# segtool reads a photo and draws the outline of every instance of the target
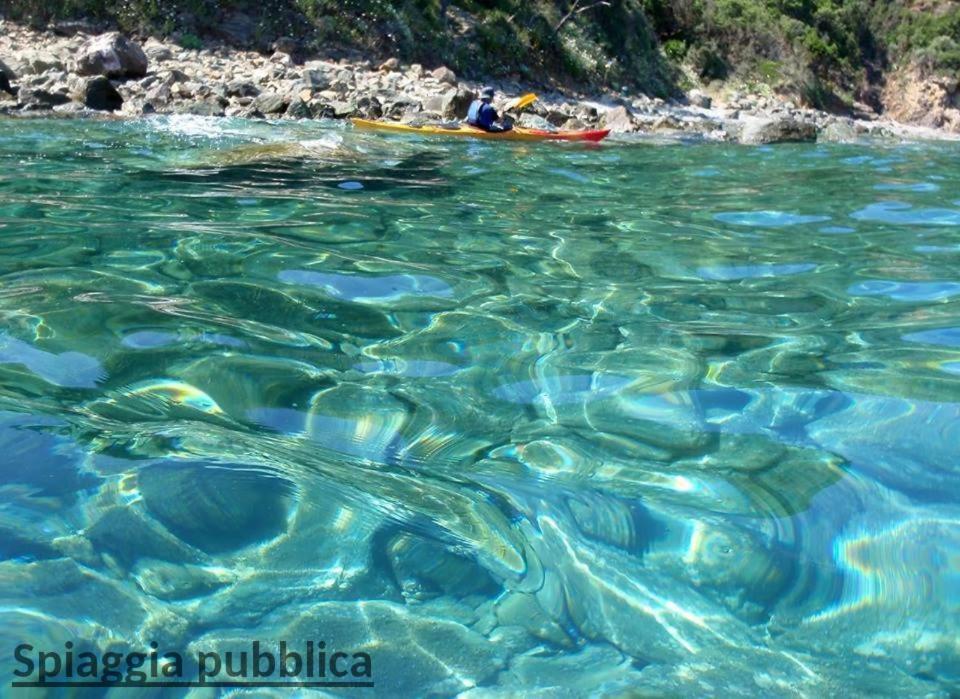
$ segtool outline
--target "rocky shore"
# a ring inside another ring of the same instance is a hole
[[[378,64],[365,60],[334,60],[301,55],[295,40],[277,40],[272,56],[220,46],[195,47],[149,38],[142,42],[114,33],[90,34],[82,23],[57,26],[55,31],[39,31],[7,21],[0,21],[0,69],[11,89],[0,93],[0,113],[15,114],[49,111],[61,114],[107,114],[125,118],[154,114],[189,114],[254,118],[337,119],[359,116],[412,122],[461,119],[480,85],[461,79],[446,66],[403,65],[395,58]],[[710,93],[693,89],[684,100],[670,101],[633,94],[567,94],[538,90],[540,100],[520,116],[520,125],[564,129],[607,127],[616,133],[642,133],[754,144],[823,141],[848,142],[863,138],[957,138],[951,131],[899,124],[865,112],[857,119],[804,108],[772,95],[749,94],[726,88]],[[530,86],[494,81],[502,100],[531,90]]]

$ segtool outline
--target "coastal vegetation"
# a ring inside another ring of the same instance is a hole
[[[447,65],[465,76],[514,76],[522,80],[637,89],[662,97],[719,79],[764,85],[818,107],[878,100],[876,87],[888,71],[908,66],[925,74],[960,75],[960,2],[953,0],[495,0],[404,0],[398,3],[381,0],[237,0],[9,0],[7,17],[41,25],[78,19],[115,26],[126,32],[172,36],[189,48],[211,39],[268,50],[279,37],[291,37],[303,51],[360,50],[375,58],[395,56],[408,61]]]

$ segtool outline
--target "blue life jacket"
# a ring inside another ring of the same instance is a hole
[[[473,101],[468,111],[467,119],[467,123],[473,126],[486,130],[490,130],[499,117],[498,113],[490,103],[478,99]]]

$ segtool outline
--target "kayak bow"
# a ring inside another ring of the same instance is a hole
[[[496,140],[519,141],[576,141],[599,142],[609,134],[609,129],[574,131],[551,131],[516,127],[509,131],[499,132],[490,132],[464,124],[456,125],[415,125],[392,122],[352,118],[351,122],[358,128],[400,133],[427,135],[456,136]]]

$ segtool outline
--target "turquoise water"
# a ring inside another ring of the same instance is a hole
[[[300,690],[304,696],[407,696],[950,696],[960,685],[960,145],[788,146],[769,148],[615,142],[596,147],[435,141],[361,134],[336,126],[250,123],[189,117],[130,122],[0,119],[0,629],[4,695],[16,669],[14,646],[127,653],[157,647],[191,656],[283,641],[370,654],[375,689]],[[230,690],[164,688],[155,696],[226,696]],[[18,691],[20,696],[68,696],[48,688]],[[291,696],[274,687],[255,696]]]

